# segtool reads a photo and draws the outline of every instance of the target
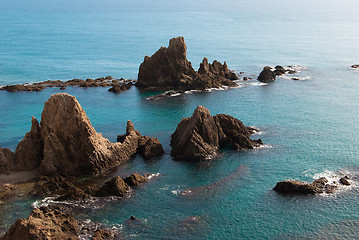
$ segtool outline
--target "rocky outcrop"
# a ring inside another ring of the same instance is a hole
[[[316,180],[311,183],[300,181],[292,181],[294,180],[278,182],[274,188],[272,189],[280,193],[302,194],[314,194],[323,193],[325,190],[325,186],[328,181],[327,179],[323,177]]]
[[[130,188],[129,187],[125,182],[122,177],[121,177],[118,176],[113,178],[107,182],[102,186],[98,195],[103,197],[108,196],[117,196],[122,197],[128,192]]]
[[[279,76],[285,74],[287,70],[283,67],[278,65],[275,67],[275,68],[274,72],[276,76]]]
[[[12,172],[14,168],[14,162],[15,156],[13,152],[9,149],[7,148],[2,148],[0,145],[0,174],[8,174]]]
[[[24,240],[45,239],[79,239],[78,235],[80,231],[80,227],[75,219],[65,214],[58,208],[52,208],[42,207],[32,211],[32,212],[28,218],[23,218],[19,219],[15,222],[1,239],[2,240],[15,240],[20,239]]]
[[[147,178],[146,177],[139,174],[133,174],[123,179],[126,184],[131,187],[137,187],[141,185],[146,181],[147,181]]]
[[[27,170],[27,171],[36,169],[40,164],[43,157],[42,154],[43,145],[41,137],[40,127],[38,122],[36,118],[32,117],[32,124],[30,132],[26,133],[24,137],[20,142],[17,147],[15,151],[15,161],[16,169]]]
[[[352,184],[348,181],[349,177],[346,176],[341,178],[340,177],[339,182],[343,185],[345,185],[348,186]]]
[[[91,124],[85,112],[76,99],[76,98],[65,93],[60,93],[51,96],[45,104],[41,117],[41,121],[40,125],[34,117],[32,120],[32,126],[30,131],[19,144],[14,155],[10,150],[0,148],[0,173],[9,173],[15,171],[32,170],[38,168],[43,175],[59,174],[80,175],[92,175],[100,173],[118,165],[122,162],[128,159],[138,151],[139,145],[139,141],[144,138],[134,127],[131,121],[127,122],[126,134],[123,137],[121,142],[112,143],[95,130]],[[151,156],[158,153],[160,143],[152,139],[147,145],[147,141],[143,147],[145,156]]]
[[[74,175],[89,175],[99,173],[117,165],[136,153],[140,136],[139,132],[135,130],[132,122],[128,121],[126,133],[127,137],[123,143],[111,143],[93,128],[86,114],[76,99],[68,94],[55,94],[46,102],[41,117],[41,135],[43,143],[43,158],[40,165],[40,170],[43,174],[64,173]]]
[[[119,86],[126,85],[124,88],[128,89],[131,87],[133,80],[117,79],[113,78],[110,76],[94,79],[88,79],[84,80],[80,79],[74,79],[66,81],[56,80],[53,81],[51,80],[40,82],[20,84],[10,85],[0,87],[0,90],[5,90],[9,92],[32,91],[41,91],[48,87],[57,87],[63,90],[67,87],[71,87],[76,86],[85,88],[92,87],[111,87],[115,89]],[[129,84],[124,84],[128,82]]]
[[[207,159],[215,155],[220,147],[230,144],[236,149],[251,149],[262,144],[261,140],[252,140],[248,137],[252,134],[252,130],[248,129],[241,121],[225,114],[219,114],[212,117],[208,109],[202,106],[198,106],[191,117],[182,119],[178,125],[176,130],[172,135],[171,144],[172,148],[171,155],[177,160],[199,161]]]
[[[117,239],[117,237],[115,233],[109,229],[102,228],[98,228],[94,233],[93,238],[92,236],[91,240],[113,240]]]
[[[359,68],[359,64],[355,64],[351,66],[351,68],[355,68],[355,69]]]
[[[143,136],[139,142],[139,152],[141,155],[145,160],[160,156],[164,154],[164,150],[162,146],[162,145],[158,139],[159,138]]]
[[[213,64],[209,64],[205,57],[197,73],[193,68],[191,62],[188,61],[186,53],[187,47],[183,37],[178,37],[170,40],[168,48],[162,47],[154,54],[150,57],[145,55],[144,61],[139,68],[138,80],[136,84],[139,88],[146,89],[176,89],[180,90],[202,89],[225,86],[236,86],[235,82],[230,81],[238,79],[235,73],[229,70],[225,62],[223,65],[215,60]]]
[[[127,83],[129,84],[124,84],[114,85],[108,90],[109,92],[118,93],[125,91],[130,89],[132,85],[132,83]]]
[[[272,82],[276,80],[276,75],[271,69],[271,67],[267,66],[266,65],[260,74],[257,79],[261,82],[266,83]]]
[[[15,189],[15,186],[12,185],[7,183],[4,184],[0,182],[0,207],[2,203]]]

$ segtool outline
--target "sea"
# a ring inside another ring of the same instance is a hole
[[[139,67],[145,55],[151,55],[175,36],[183,36],[187,45],[187,57],[196,70],[204,57],[222,62],[226,61],[229,68],[240,74],[239,87],[230,89],[213,89],[203,92],[190,92],[156,100],[147,98],[160,92],[143,92],[135,87],[119,94],[110,93],[107,88],[89,88],[69,87],[64,90],[48,88],[40,92],[0,92],[0,145],[14,150],[18,143],[30,129],[32,116],[40,120],[44,102],[54,93],[65,92],[75,96],[86,112],[95,129],[112,142],[116,142],[116,136],[125,132],[127,120],[131,120],[142,135],[158,137],[165,150],[165,155],[147,162],[137,155],[116,169],[114,175],[126,175],[134,172],[153,174],[151,180],[122,200],[112,199],[84,204],[68,203],[79,219],[119,231],[125,239],[359,239],[359,70],[352,69],[350,65],[359,64],[359,7],[355,0],[324,4],[286,4],[291,1],[260,2],[244,8],[226,1],[226,6],[216,9],[182,7],[143,9],[112,9],[108,11],[74,11],[0,10],[0,85],[44,81],[95,78],[109,76],[136,80]],[[198,104],[208,108],[212,114],[224,113],[239,118],[245,125],[257,127],[260,131],[251,137],[262,139],[264,146],[251,150],[239,151],[228,148],[221,149],[221,156],[204,163],[174,161],[170,155],[171,135],[182,118],[190,117]],[[341,186],[335,193],[304,196],[278,194],[272,190],[278,181],[293,180],[312,181],[320,177],[326,177],[333,182],[344,176],[350,177],[351,186]],[[51,202],[50,200],[21,196],[5,206],[0,217],[2,233],[19,218],[27,217],[34,207]],[[298,70],[297,74],[278,77],[274,83],[262,84],[256,80],[263,66],[291,66]],[[189,196],[180,195],[183,190],[203,186],[205,190]],[[139,224],[129,224],[127,220],[131,215],[141,220]],[[244,76],[252,78],[246,81],[241,80]]]

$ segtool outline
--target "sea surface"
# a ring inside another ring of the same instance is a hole
[[[212,60],[227,61],[228,67],[254,79],[249,81],[239,81],[240,87],[232,89],[190,93],[152,101],[146,98],[156,93],[142,92],[135,87],[118,95],[107,92],[108,88],[49,88],[39,92],[0,92],[0,145],[14,150],[31,126],[31,115],[40,120],[44,103],[53,93],[66,92],[77,98],[96,130],[113,142],[118,134],[124,134],[127,119],[144,135],[159,137],[166,153],[158,159],[146,162],[138,155],[115,170],[118,176],[135,172],[157,174],[149,182],[134,191],[125,199],[74,206],[77,218],[102,224],[107,227],[119,229],[127,239],[358,239],[359,227],[359,71],[349,68],[353,64],[359,64],[359,16],[357,7],[312,9],[293,6],[289,9],[281,10],[280,6],[254,10],[228,7],[228,11],[140,11],[129,11],[90,13],[0,12],[0,85],[72,78],[96,78],[110,75],[117,78],[137,79],[138,69],[145,55],[151,55],[161,46],[167,46],[171,37],[183,36],[187,44],[187,56],[196,70],[204,57]],[[262,148],[244,151],[223,149],[220,157],[206,164],[173,161],[170,155],[170,137],[182,118],[191,116],[197,105],[203,105],[213,114],[222,113],[229,114],[241,120],[246,125],[258,127],[261,132],[252,138],[261,138],[265,144]],[[309,181],[322,176],[335,179],[346,175],[350,176],[353,184],[349,187],[342,187],[334,194],[324,194],[313,196],[285,196],[275,193],[272,189],[278,181],[291,179]],[[34,204],[40,204],[39,199],[17,198],[12,204],[8,204],[0,216],[0,220],[6,229],[18,218],[28,216]],[[279,65],[297,65],[299,81],[291,80],[291,76],[285,76],[270,84],[260,84],[255,78],[265,65]],[[189,188],[209,185],[220,182],[194,196],[180,196],[180,192]],[[142,224],[134,226],[125,222],[132,215],[140,219]],[[241,165],[241,170],[235,175],[231,174]],[[227,181],[219,181],[227,177]]]

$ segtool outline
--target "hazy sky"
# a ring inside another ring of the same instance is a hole
[[[300,0],[238,0],[181,0],[176,1],[170,0],[0,0],[1,10],[10,11],[47,12],[45,11],[58,12],[78,12],[87,11],[110,12],[126,10],[137,11],[161,11],[165,10],[170,11],[213,11],[234,12],[240,9],[244,9],[248,10],[253,9],[268,11],[293,10],[297,8],[306,9],[323,10],[327,9],[338,10],[359,10],[359,0]]]

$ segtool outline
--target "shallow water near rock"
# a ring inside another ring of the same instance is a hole
[[[203,57],[227,62],[228,67],[254,79],[265,65],[298,65],[307,67],[294,76],[303,80],[294,81],[287,75],[270,84],[261,84],[255,80],[239,81],[241,87],[220,91],[194,92],[152,101],[145,98],[159,93],[140,92],[136,87],[119,94],[108,93],[108,88],[89,88],[69,87],[65,90],[50,88],[37,92],[0,93],[0,145],[13,150],[31,126],[31,115],[40,120],[44,103],[53,93],[64,92],[74,95],[84,109],[97,132],[114,142],[118,134],[125,134],[126,122],[130,119],[142,135],[158,137],[166,153],[158,159],[145,161],[139,156],[120,166],[113,175],[135,173],[160,173],[122,200],[116,199],[73,209],[79,219],[100,223],[107,227],[116,227],[129,239],[306,239],[327,238],[348,239],[358,232],[359,206],[358,200],[359,162],[359,127],[358,123],[359,101],[359,72],[349,67],[358,61],[357,32],[358,16],[349,10],[339,13],[334,10],[315,13],[298,8],[303,17],[299,19],[291,12],[269,15],[237,9],[239,14],[221,14],[213,12],[185,13],[158,13],[58,14],[37,14],[5,13],[0,15],[0,28],[2,35],[0,42],[0,60],[0,85],[48,80],[111,76],[136,79],[139,65],[145,55],[155,52],[161,45],[167,46],[170,38],[180,35],[184,36],[188,49],[188,57],[196,70]],[[206,164],[173,161],[170,155],[169,138],[182,118],[191,116],[198,104],[208,108],[212,115],[224,113],[240,119],[245,125],[258,127],[261,133],[252,138],[261,138],[266,147],[243,151],[224,149],[219,157]],[[310,181],[323,176],[337,178],[350,174],[353,185],[343,186],[335,193],[309,196],[283,196],[271,190],[278,181],[289,179]],[[6,229],[18,218],[28,216],[36,199],[24,197],[6,205],[0,216],[0,221]],[[200,192],[201,196],[187,197],[178,194],[186,189],[213,184],[231,175],[241,165],[246,165],[245,170],[221,183],[218,188]],[[133,215],[143,223],[134,226],[125,222]],[[200,220],[186,221],[198,215]],[[21,33],[33,38],[21,38]],[[24,43],[31,47],[24,50]]]

